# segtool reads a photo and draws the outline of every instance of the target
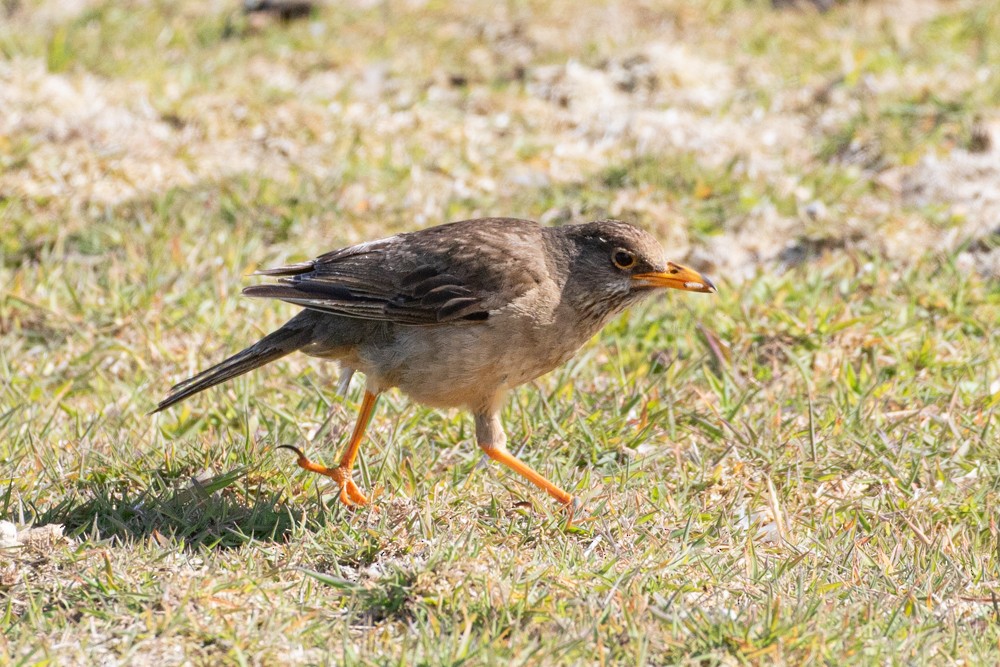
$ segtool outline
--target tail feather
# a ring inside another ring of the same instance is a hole
[[[294,318],[281,328],[266,336],[255,344],[228,358],[216,365],[172,387],[169,393],[150,414],[162,411],[204,390],[246,373],[299,349],[311,341],[312,327],[304,327]]]

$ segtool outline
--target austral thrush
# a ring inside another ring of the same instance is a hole
[[[336,479],[342,503],[363,505],[369,501],[352,480],[352,467],[379,393],[395,386],[417,401],[435,407],[466,407],[474,414],[477,443],[489,457],[513,469],[566,505],[573,497],[508,452],[500,412],[506,392],[562,365],[615,314],[666,287],[703,293],[716,291],[711,281],[691,269],[665,261],[662,247],[650,234],[631,225],[611,220],[549,228],[520,219],[488,218],[451,223],[332,251],[311,261],[257,272],[277,279],[276,283],[246,287],[243,294],[283,300],[305,308],[281,328],[221,363],[173,387],[154,411],[163,410],[197,393],[296,351],[340,361],[344,386],[356,370],[366,375],[364,400],[351,438],[337,468],[316,464],[294,447],[301,467]]]

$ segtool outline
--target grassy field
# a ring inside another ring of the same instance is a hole
[[[965,1],[844,2],[825,14],[755,2],[542,3],[332,2],[293,22],[243,15],[236,2],[7,1],[0,3],[0,519],[12,523],[0,537],[0,664],[916,664],[999,664],[1000,645],[1000,3]],[[505,412],[512,451],[582,499],[582,512],[569,530],[555,504],[516,475],[481,461],[467,414],[428,410],[392,392],[379,405],[355,477],[363,490],[376,490],[375,510],[344,510],[329,480],[300,471],[279,444],[296,444],[329,463],[349,433],[362,388],[335,397],[336,368],[296,354],[158,416],[145,415],[170,386],[281,324],[295,308],[239,298],[251,271],[394,232],[480,215],[519,215],[558,224],[614,215],[653,230],[674,258],[706,271],[721,288],[716,296],[672,294],[613,323],[566,366],[516,392]]]

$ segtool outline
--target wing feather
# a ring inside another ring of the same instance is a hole
[[[247,296],[279,299],[311,309],[351,317],[386,321],[410,325],[432,325],[450,322],[480,322],[489,318],[490,312],[507,304],[537,282],[540,244],[537,224],[526,221],[505,219],[486,219],[456,223],[335,250],[310,261],[258,271],[257,275],[276,277],[278,282],[247,287],[243,291]],[[516,246],[536,255],[525,258],[509,257],[509,241],[513,238]],[[524,264],[523,278],[518,277],[518,262]],[[450,226],[452,233],[441,233]]]

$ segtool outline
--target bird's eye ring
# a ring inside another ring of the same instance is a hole
[[[633,268],[637,261],[636,255],[632,252],[622,248],[616,248],[612,253],[611,259],[613,263],[618,269],[625,270]]]

